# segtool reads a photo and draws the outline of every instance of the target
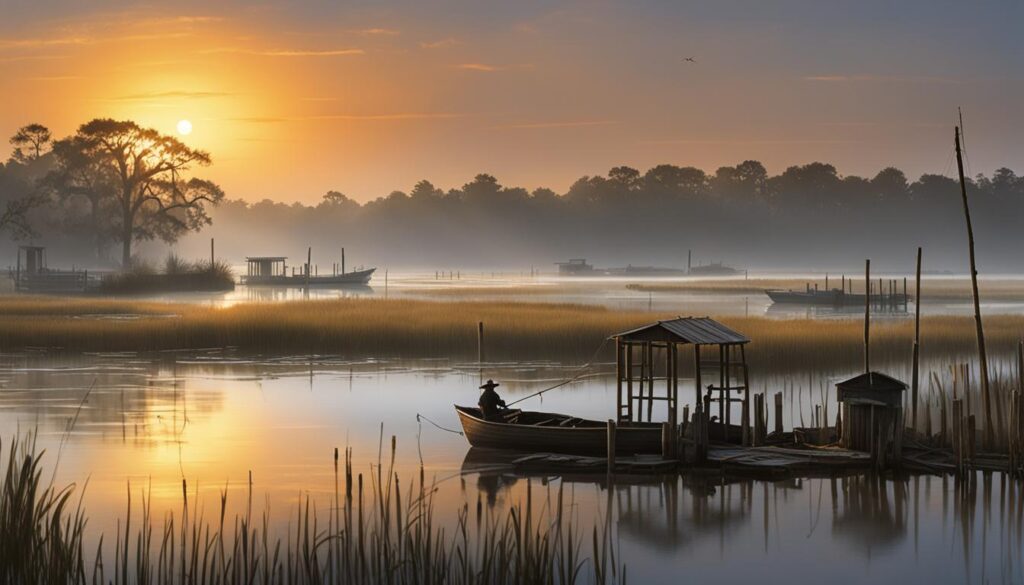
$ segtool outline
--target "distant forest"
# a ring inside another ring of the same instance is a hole
[[[231,193],[206,208],[211,223],[197,222],[188,229],[150,234],[141,252],[155,259],[167,253],[169,243],[181,256],[208,256],[209,238],[216,237],[218,257],[237,263],[246,255],[288,255],[298,262],[312,245],[314,262],[327,270],[346,246],[350,266],[362,264],[396,268],[508,270],[553,269],[552,262],[581,256],[600,266],[651,265],[685,267],[687,250],[693,250],[695,261],[723,261],[734,266],[755,268],[854,269],[868,256],[882,270],[911,270],[917,245],[925,246],[926,269],[966,272],[965,227],[954,165],[950,176],[926,174],[911,182],[901,170],[889,166],[873,177],[841,176],[833,165],[816,162],[790,168],[772,177],[757,160],[708,171],[665,163],[643,171],[624,166],[612,168],[605,176],[583,176],[562,195],[544,187],[533,191],[501,184],[496,177],[481,173],[460,188],[443,191],[428,181],[362,204],[331,190],[316,205],[288,204],[265,200],[249,204]],[[26,225],[8,225],[0,244],[3,257],[13,263],[15,238],[47,245],[52,265],[116,266],[121,256],[104,224],[88,214],[88,202],[72,194],[45,187],[55,165],[53,152],[46,148],[31,157],[21,151],[0,167],[0,210],[33,195],[43,199],[25,217]],[[1024,179],[1005,167],[990,176],[977,175],[970,180],[969,191],[979,250],[980,272],[1023,272]]]

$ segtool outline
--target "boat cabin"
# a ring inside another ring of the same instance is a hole
[[[26,245],[20,245],[18,249],[17,270],[18,274],[33,275],[40,274],[46,270],[46,256],[45,252],[46,248],[42,246]],[[24,262],[21,261],[24,257]]]
[[[842,410],[842,426],[840,440],[842,446],[849,449],[870,452],[882,463],[891,456],[897,462],[901,454],[901,437],[903,425],[903,397],[908,385],[899,380],[878,372],[868,372],[836,384],[837,398]]]
[[[749,413],[749,376],[745,356],[745,345],[751,341],[748,337],[708,317],[679,317],[675,319],[664,320],[613,335],[616,344],[618,424],[653,420],[654,401],[666,402],[667,422],[674,428],[678,423],[679,350],[681,346],[692,346],[693,375],[695,386],[696,412],[712,413],[712,403],[718,402],[717,421],[711,424],[710,433],[726,439],[740,439],[748,443],[748,421],[742,420],[739,428],[732,429],[732,407],[736,404],[746,405],[743,411]],[[712,368],[718,376],[717,384],[702,385],[707,371]],[[714,352],[717,347],[717,359],[705,362],[702,357]],[[659,394],[658,385],[665,390]]]
[[[587,263],[585,259],[571,259],[567,262],[560,262],[556,264],[561,275],[578,275],[593,272],[594,268],[593,266]]]
[[[263,277],[286,276],[286,263],[287,257],[247,257],[247,275],[251,277]]]

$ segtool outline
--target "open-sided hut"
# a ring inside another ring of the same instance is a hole
[[[868,372],[837,384],[837,399],[842,409],[842,420],[841,445],[846,448],[872,453],[881,464],[888,459],[898,461],[901,455],[901,439],[903,424],[903,394],[908,385],[890,376],[876,372]]]
[[[666,420],[673,429],[678,422],[679,347],[688,345],[692,347],[697,408],[710,414],[712,402],[718,402],[718,422],[712,426],[713,434],[729,439],[747,439],[748,420],[741,421],[741,429],[730,438],[731,407],[735,402],[744,405],[743,412],[749,412],[749,388],[745,346],[751,340],[744,335],[708,317],[680,317],[661,321],[611,336],[616,343],[618,423],[638,422],[652,421],[654,401],[666,402]],[[713,367],[717,371],[718,383],[702,387],[703,372]],[[717,360],[702,362],[702,348],[717,347]]]

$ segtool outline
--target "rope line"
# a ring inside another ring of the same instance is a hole
[[[459,435],[464,436],[463,432],[451,429],[444,427],[433,421],[427,417],[419,413],[416,414],[418,424],[423,419],[438,429]]]
[[[534,397],[539,396],[547,392],[567,385],[581,378],[586,370],[590,368],[593,364],[600,352],[609,341],[606,337],[595,351],[587,362],[579,367],[577,372],[573,376],[554,385],[511,402],[507,403],[506,407],[510,407],[518,403]]]

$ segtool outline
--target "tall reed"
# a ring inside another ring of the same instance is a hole
[[[434,518],[436,484],[428,484],[421,468],[418,479],[403,485],[395,469],[395,439],[388,463],[379,460],[367,475],[353,472],[351,451],[346,449],[342,473],[337,450],[334,459],[335,487],[332,504],[324,511],[309,495],[301,498],[284,538],[274,535],[269,511],[253,514],[251,476],[244,513],[229,521],[227,491],[221,491],[218,517],[207,519],[183,479],[181,511],[154,518],[149,490],[141,490],[140,517],[133,517],[132,487],[129,483],[126,515],[118,521],[112,564],[107,564],[102,536],[94,553],[86,551],[84,542],[87,520],[81,507],[69,508],[73,486],[59,490],[41,487],[41,456],[32,443],[11,442],[0,502],[0,583],[145,584],[380,584],[523,584],[626,583],[625,568],[617,565],[611,531],[594,526],[591,558],[583,556],[584,537],[572,519],[572,502],[566,502],[560,487],[556,506],[536,508],[530,487],[524,501],[494,513],[477,508],[475,523],[468,505],[463,504],[451,531]]]

